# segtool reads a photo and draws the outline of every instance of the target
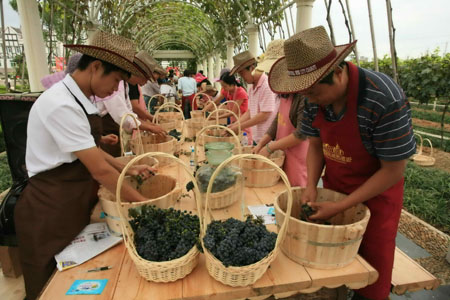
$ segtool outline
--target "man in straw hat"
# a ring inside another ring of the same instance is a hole
[[[307,102],[301,132],[309,136],[310,144],[307,156],[308,179],[306,189],[302,197],[302,203],[308,203],[317,212],[309,218],[313,220],[325,220],[359,203],[364,203],[370,208],[371,216],[360,247],[359,252],[379,273],[379,279],[373,284],[357,291],[353,299],[386,299],[390,291],[396,234],[403,201],[403,176],[407,160],[415,151],[415,142],[411,123],[410,106],[401,88],[388,75],[359,68],[344,59],[353,49],[356,42],[338,46],[333,46],[324,28],[320,26],[303,31],[293,36],[284,43],[285,56],[272,66],[268,80],[273,91],[280,93],[299,93],[307,97]],[[340,202],[315,202],[317,193],[316,187],[324,166],[326,167],[323,179],[323,187],[349,195]]]
[[[130,114],[136,118],[139,129],[164,136],[167,134],[159,125],[155,124],[150,121],[152,117],[145,108],[143,109],[137,104],[138,109],[132,105],[133,102],[138,102],[141,97],[137,85],[146,83],[149,79],[153,80],[153,60],[149,54],[144,51],[141,51],[134,56],[135,63],[145,72],[139,76],[131,75],[129,79],[119,82],[119,92],[115,93],[112,97],[96,102],[97,109],[100,111],[99,115],[102,116],[103,133],[116,135],[120,137],[120,125],[123,115]],[[101,144],[101,148],[112,156],[117,157],[121,155],[121,142],[114,144]],[[127,118],[122,125],[124,129],[129,132],[136,128],[136,124],[132,118]]]
[[[257,63],[255,58],[248,50],[238,54],[233,57],[234,65],[229,75],[238,74],[249,84],[248,88],[249,110],[241,116],[240,121],[241,129],[252,128],[252,134],[254,142],[259,142],[262,137],[270,126],[277,114],[279,102],[275,94],[270,89],[268,83],[268,77],[263,71],[255,70]],[[236,123],[229,126],[231,130],[238,132],[238,126]]]
[[[280,103],[277,117],[273,121],[271,125],[252,152],[254,152],[267,157],[276,150],[283,150],[285,153],[285,162],[283,165],[283,169],[287,175],[292,186],[306,186],[307,173],[306,164],[306,158],[309,142],[304,134],[301,133],[301,128],[304,106],[304,97],[298,94],[293,94],[289,95],[278,95]],[[269,73],[271,66],[280,58],[284,56],[284,40],[275,40],[270,42],[264,55],[260,56],[260,60],[256,69]]]
[[[15,224],[26,291],[28,300],[36,299],[55,268],[54,255],[63,250],[89,222],[91,210],[97,201],[96,195],[97,181],[115,193],[119,172],[125,166],[119,163],[96,146],[101,133],[101,120],[92,99],[96,97],[104,98],[113,93],[118,87],[118,83],[129,78],[130,74],[142,76],[139,68],[132,62],[135,51],[134,43],[122,37],[101,31],[95,32],[89,45],[67,45],[65,46],[83,54],[76,70],[44,92],[34,104],[29,115],[27,134],[26,163],[29,180],[15,208]],[[145,201],[146,199],[127,184],[122,191],[123,198],[127,201]],[[152,171],[149,166],[134,166],[128,174],[149,177]]]

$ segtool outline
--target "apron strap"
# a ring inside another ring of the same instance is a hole
[[[87,116],[89,115],[84,107],[78,99],[67,86],[63,81],[63,83],[67,89],[74,98],[76,102],[80,105],[84,112]]]

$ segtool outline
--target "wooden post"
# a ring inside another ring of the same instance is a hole
[[[350,26],[352,34],[352,39],[353,41],[357,39],[356,38],[354,27],[353,24],[350,9],[349,2],[350,1],[346,0],[346,6],[348,14],[349,22],[350,22]],[[359,56],[357,48],[357,45],[355,45],[354,50],[356,61],[358,66],[360,66]]]
[[[391,58],[393,70],[393,79],[397,84],[398,82],[397,66],[395,48],[394,36],[393,38],[394,31],[392,19],[392,9],[390,0],[386,0],[387,15],[388,19],[389,37],[391,54]]]
[[[327,18],[326,16],[327,21],[330,31],[330,38],[333,44],[333,45],[337,45],[336,44],[333,27],[331,18],[330,13],[331,8],[331,0],[325,0],[324,0],[325,6],[327,10]]]
[[[374,28],[372,16],[371,5],[370,0],[367,0],[368,10],[370,26],[372,43],[374,60],[374,65],[375,71],[379,71],[377,54],[376,43],[374,31]]]

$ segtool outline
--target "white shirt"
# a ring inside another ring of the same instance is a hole
[[[178,90],[182,90],[182,95],[185,96],[189,96],[195,93],[197,89],[197,84],[194,78],[190,77],[182,76],[178,81]]]
[[[83,106],[88,114],[97,114],[98,110],[89,99],[85,96],[71,76],[68,74],[63,80],[55,84],[38,98],[30,110],[27,129],[26,158],[26,166],[30,177],[42,172],[53,169],[65,163],[70,163],[78,159],[72,152],[88,149],[96,146],[87,117],[82,108],[75,100],[70,91],[76,96]]]
[[[121,92],[116,93],[113,97],[106,100],[100,100],[95,103],[99,112],[100,116],[105,116],[108,112],[114,121],[119,125],[124,114],[132,114],[136,119],[139,117],[132,111],[132,105],[128,96],[128,85],[124,86],[124,81],[119,82],[119,91]],[[127,132],[131,132],[137,126],[132,118],[126,118],[124,122],[123,127]],[[137,119],[138,126],[142,123],[138,120]]]
[[[145,85],[141,86],[141,90],[144,96],[145,95],[151,97],[155,95],[156,94],[160,94],[160,87],[157,82],[155,82],[147,81]]]
[[[259,142],[269,128],[272,123],[274,119],[277,115],[279,106],[279,99],[276,94],[271,91],[268,82],[268,77],[264,72],[258,81],[257,86],[256,84],[255,88],[253,84],[248,86],[249,107],[250,117],[252,118],[261,112],[270,112],[269,117],[263,122],[259,124],[252,126],[252,136],[254,141]]]

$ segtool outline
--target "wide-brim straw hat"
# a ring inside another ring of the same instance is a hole
[[[154,81],[153,80],[153,73],[155,72],[158,65],[157,61],[146,51],[144,50],[140,50],[134,57],[133,62],[144,71],[146,79]]]
[[[264,72],[269,73],[270,70],[272,66],[279,58],[284,56],[284,44],[285,40],[283,39],[277,39],[279,40],[274,40],[270,42],[265,53],[260,56],[259,57],[258,63],[256,69]]]
[[[245,51],[243,52],[238,54],[234,56],[233,55],[234,67],[230,70],[230,75],[233,75],[250,66],[255,64],[256,63],[256,59],[249,51]]]
[[[274,93],[285,94],[301,92],[309,88],[322,79],[338,66],[350,53],[354,48],[356,41],[351,43],[337,46],[333,46],[324,26],[318,26],[301,32],[294,35],[284,42],[284,48],[285,56],[276,61],[273,65],[269,74],[269,86]]]
[[[114,65],[125,71],[137,76],[143,76],[143,71],[137,66],[133,62],[136,49],[135,43],[131,40],[121,36],[106,32],[101,30],[96,30],[92,36],[89,45],[74,44],[64,45],[65,47],[78,52],[98,59]]]

